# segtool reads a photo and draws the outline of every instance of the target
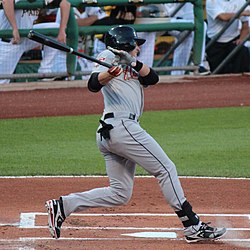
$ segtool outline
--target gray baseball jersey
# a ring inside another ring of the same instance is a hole
[[[149,173],[157,178],[161,189],[166,200],[175,211],[181,210],[181,206],[185,201],[184,193],[178,178],[175,165],[169,158],[159,145],[140,125],[138,119],[142,113],[143,105],[143,87],[138,79],[138,73],[130,67],[122,64],[123,72],[120,76],[114,78],[106,85],[101,90],[104,97],[104,112],[101,119],[106,123],[114,126],[110,131],[110,139],[101,138],[99,133],[96,134],[97,144],[105,160],[106,166],[106,171],[110,181],[110,187],[96,188],[86,192],[74,193],[62,197],[65,215],[68,216],[73,212],[87,209],[93,207],[111,207],[127,203],[131,197],[132,193],[136,164],[140,165]],[[116,64],[116,56],[110,51],[106,50],[98,56],[98,59],[109,63]],[[96,64],[93,72],[97,72],[108,71],[105,67]]]
[[[143,87],[138,80],[138,73],[130,67],[126,65],[121,65],[123,68],[123,73],[119,76],[112,79],[108,85],[101,89],[104,99],[104,112],[107,113],[111,112],[124,111],[133,113],[140,117],[142,112],[144,104],[143,91]],[[110,64],[117,64],[119,59],[109,50],[106,50],[99,54],[98,59],[106,62]],[[95,64],[93,72],[98,72],[107,71],[107,68],[101,65]]]

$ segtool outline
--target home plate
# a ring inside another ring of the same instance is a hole
[[[121,235],[134,237],[149,238],[166,238],[173,239],[177,238],[177,234],[173,232],[136,232],[138,233],[133,233],[123,234]]]

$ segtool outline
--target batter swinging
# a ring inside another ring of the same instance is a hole
[[[187,242],[195,242],[203,240],[214,240],[219,238],[225,234],[226,228],[214,228],[205,223],[201,222],[198,216],[193,212],[192,207],[185,197],[184,193],[177,175],[176,167],[159,145],[140,125],[138,120],[142,114],[143,106],[143,88],[157,83],[159,79],[155,71],[139,61],[136,58],[140,51],[140,46],[146,41],[137,37],[135,30],[129,26],[118,26],[111,29],[106,36],[105,43],[108,49],[102,52],[97,58],[115,66],[109,69],[100,65],[96,65],[92,73],[88,83],[89,90],[93,92],[97,92],[101,90],[104,98],[104,110],[97,133],[97,143],[106,163],[106,169],[110,182],[110,187],[96,188],[89,191],[61,196],[59,200],[47,200],[46,205],[48,212],[48,221],[51,234],[54,238],[59,238],[61,227],[63,222],[71,213],[88,209],[94,207],[111,207],[125,204],[130,200],[132,193],[136,164],[140,165],[149,173],[157,178],[161,189],[166,200],[177,214],[184,226],[184,235]]]

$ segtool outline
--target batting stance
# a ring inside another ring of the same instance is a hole
[[[156,84],[159,80],[158,76],[154,70],[136,59],[140,51],[140,46],[146,41],[138,37],[134,29],[129,26],[116,26],[110,30],[106,36],[105,43],[108,49],[99,54],[98,59],[114,65],[109,69],[97,64],[94,69],[88,82],[88,87],[90,91],[95,92],[102,91],[104,99],[104,110],[96,136],[98,146],[105,160],[107,174],[110,181],[110,187],[96,188],[89,191],[61,196],[58,201],[54,199],[46,201],[46,205],[48,212],[48,221],[51,234],[54,238],[59,238],[61,227],[63,222],[71,213],[84,210],[95,207],[112,207],[122,205],[128,203],[132,194],[136,164],[140,165],[149,173],[157,178],[161,189],[167,202],[169,203],[183,224],[184,228],[184,235],[187,242],[195,242],[205,240],[214,240],[219,238],[227,232],[225,228],[216,228],[208,226],[208,224],[201,222],[197,214],[193,212],[192,207],[185,197],[177,173],[175,165],[169,158],[160,146],[139,124],[139,119],[142,114],[144,102],[143,93],[144,87]]]

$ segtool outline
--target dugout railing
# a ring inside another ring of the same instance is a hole
[[[203,38],[203,24],[204,20],[203,15],[203,7],[202,0],[143,0],[84,0],[86,1],[79,0],[67,0],[71,3],[71,7],[77,7],[78,5],[82,4],[86,6],[104,6],[129,5],[134,4],[138,5],[153,4],[159,4],[191,2],[194,8],[194,22],[186,22],[180,23],[168,22],[166,17],[166,22],[142,24],[131,24],[137,32],[170,31],[168,30],[190,31],[194,31],[194,37],[193,56],[192,60],[195,66],[190,66],[177,68],[169,67],[159,67],[153,68],[157,71],[165,71],[183,69],[193,71],[197,70],[200,63],[201,53]],[[78,42],[78,35],[103,34],[107,32],[112,26],[92,26],[78,27],[74,15],[73,9],[71,8],[70,15],[66,31],[67,35],[67,44],[74,49],[77,50]],[[78,75],[75,68],[76,56],[69,54],[67,56],[67,72],[43,74],[36,73],[32,74],[4,75],[0,76],[1,79],[33,78],[59,76],[67,76]],[[32,2],[26,0],[22,0],[15,4],[15,9],[30,9],[53,8],[46,5],[45,0],[36,0]],[[45,35],[56,37],[59,29],[51,28],[46,29],[33,29]],[[12,30],[0,30],[0,38],[12,38]],[[21,37],[26,37],[30,30],[24,29],[19,30]],[[2,8],[1,4],[0,8]]]

